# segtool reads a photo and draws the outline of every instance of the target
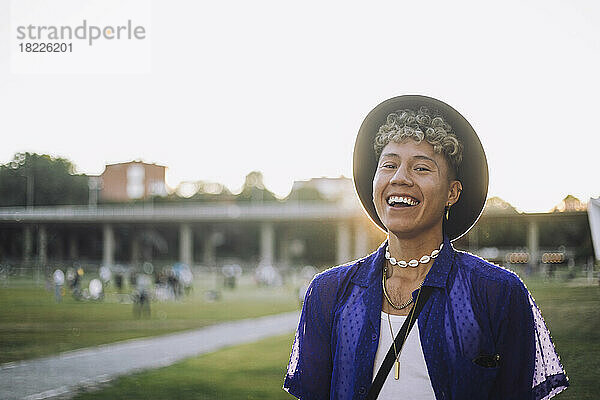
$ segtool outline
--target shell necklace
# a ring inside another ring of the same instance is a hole
[[[396,260],[393,256],[392,258],[387,245],[386,247],[385,254],[385,258],[389,261],[391,265],[396,265],[400,267],[405,268],[408,266],[415,268],[420,264],[424,264],[428,263],[431,259],[435,259],[439,254],[443,246],[443,241],[439,248],[432,251],[431,255],[426,255],[422,256],[419,260],[415,259],[408,261],[400,260]]]

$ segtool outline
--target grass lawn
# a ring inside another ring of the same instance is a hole
[[[110,398],[119,399],[162,399],[166,398],[205,399],[287,399],[292,398],[281,389],[292,340],[292,334],[250,344],[228,348],[214,353],[190,359],[171,366],[120,378],[102,390],[79,394],[76,398],[81,400]],[[595,286],[568,286],[564,284],[529,281],[528,286],[536,299],[549,326],[563,363],[570,379],[571,387],[556,398],[563,399],[598,399],[596,384],[600,364],[600,288]]]
[[[0,363],[42,356],[59,352],[127,339],[151,336],[200,327],[223,321],[248,318],[295,310],[298,306],[296,293],[288,288],[260,288],[246,279],[234,290],[222,290],[222,299],[212,302],[205,300],[205,288],[200,284],[196,286],[195,292],[179,301],[153,302],[151,306],[151,317],[136,319],[133,315],[133,304],[121,303],[115,293],[108,292],[105,300],[101,302],[82,302],[74,300],[71,296],[65,296],[61,304],[54,301],[54,293],[29,284],[0,288]]]
[[[270,399],[292,399],[295,398],[282,390],[283,379],[293,335],[285,335],[259,341],[255,343],[226,348],[217,352],[194,358],[167,367],[122,377],[101,390],[79,394],[74,398],[78,400],[105,399],[225,399],[229,400]]]
[[[600,286],[567,286],[556,283],[529,282],[528,286],[542,312],[551,333],[564,367],[570,380],[570,387],[556,398],[563,400],[570,399],[576,400],[599,399],[597,385],[600,368]]]

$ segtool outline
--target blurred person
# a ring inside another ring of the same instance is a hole
[[[115,285],[119,294],[121,294],[123,290],[123,274],[119,271],[114,275]]]
[[[62,302],[63,290],[63,286],[65,282],[65,276],[62,270],[60,269],[56,269],[53,274],[53,278],[55,291],[55,301],[58,303]]]
[[[77,300],[81,300],[83,296],[81,288],[81,283],[83,278],[84,272],[83,268],[79,266],[78,266],[76,270],[72,273],[72,278],[71,285],[72,293],[73,297]]]
[[[131,288],[132,286],[134,289],[137,285],[137,273],[135,270],[131,270],[129,276],[129,282]]]
[[[462,236],[475,224],[484,206],[488,184],[487,159],[478,137],[466,119],[450,106],[438,100],[422,96],[399,96],[383,102],[369,113],[360,128],[354,150],[354,181],[358,196],[372,221],[387,233],[387,240],[373,253],[361,259],[324,271],[313,279],[307,291],[285,378],[284,389],[300,399],[547,399],[567,388],[568,381],[540,312],[522,281],[513,273],[471,254],[455,250],[451,242]]]
[[[181,296],[181,288],[179,279],[177,275],[173,269],[169,269],[168,271],[167,280],[168,286],[170,290],[171,296],[172,298],[176,300],[180,298]]]
[[[69,288],[71,289],[74,287],[75,277],[75,271],[73,268],[69,267],[66,272],[66,279],[68,283]]]
[[[221,269],[223,276],[223,284],[225,288],[231,289],[235,289],[237,284],[237,279],[241,276],[242,272],[242,267],[238,264],[225,264]]]
[[[152,278],[148,275],[144,274],[136,275],[136,284],[135,288],[132,293],[133,305],[133,311],[134,317],[139,318],[145,316],[150,318],[151,314],[151,308],[150,304],[151,300],[151,292]]]

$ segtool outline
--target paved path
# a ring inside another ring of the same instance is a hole
[[[131,373],[143,369],[155,368],[169,365],[186,358],[214,351],[222,347],[255,341],[267,337],[292,332],[297,326],[299,315],[298,311],[276,315],[224,323],[195,330],[152,338],[132,340],[67,352],[54,356],[32,360],[9,363],[0,365],[0,399],[6,400],[19,399],[43,399],[63,395],[82,385],[92,385],[105,382],[119,375]]]

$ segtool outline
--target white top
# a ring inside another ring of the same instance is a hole
[[[436,399],[428,373],[423,353],[419,335],[418,325],[416,321],[407,338],[400,355],[400,377],[398,381],[394,377],[394,364],[392,367],[386,380],[377,399],[398,399],[427,400]],[[388,314],[381,311],[381,319],[379,343],[375,359],[373,377],[374,379],[392,343],[392,337],[388,320]],[[389,315],[391,321],[394,339],[401,327],[407,317],[394,315]]]

